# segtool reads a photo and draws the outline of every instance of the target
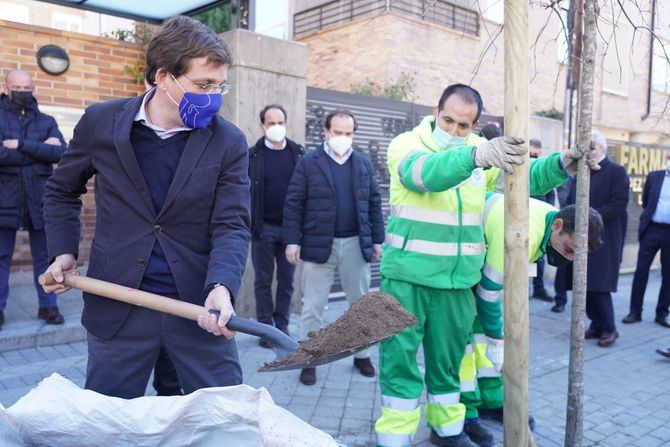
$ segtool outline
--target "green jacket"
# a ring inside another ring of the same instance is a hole
[[[488,193],[486,201],[484,219],[485,238],[487,247],[486,257],[480,281],[475,290],[477,312],[485,334],[490,337],[499,339],[503,338],[502,296],[504,275],[504,195],[496,193]],[[551,232],[551,226],[557,211],[554,207],[542,201],[531,198],[529,210],[529,262],[533,263],[544,255]]]
[[[485,140],[473,134],[466,139],[466,146],[443,151],[438,148],[432,137],[434,116],[427,116],[417,127],[394,138],[388,147],[388,162],[390,173],[390,210],[381,265],[381,273],[383,277],[439,289],[459,289],[470,288],[479,282],[486,254],[483,225],[483,215],[487,188],[492,188],[499,176],[499,169],[478,169],[472,158],[472,149]],[[543,194],[565,182],[568,178],[555,154],[530,164],[530,194]]]

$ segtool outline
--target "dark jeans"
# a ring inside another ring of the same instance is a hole
[[[156,391],[158,396],[166,396],[181,395],[183,394],[176,370],[164,346],[160,351],[160,352],[154,368],[154,375],[153,386]]]
[[[116,334],[109,339],[102,339],[90,333],[87,334],[88,344],[88,359],[86,383],[85,387],[105,395],[130,399],[144,395],[151,372],[157,362],[161,349],[165,349],[175,368],[184,393],[188,394],[200,388],[239,385],[242,381],[242,374],[237,353],[235,341],[209,334],[192,321],[133,305],[126,320]]]
[[[555,296],[555,303],[565,305],[567,302],[567,268],[557,268],[554,282]]]
[[[533,279],[533,291],[539,291],[545,288],[544,283],[544,278],[545,264],[544,255],[536,261],[537,271],[537,275]]]
[[[252,259],[255,276],[254,288],[255,292],[257,321],[267,324],[273,324],[278,328],[286,330],[289,323],[289,315],[291,298],[293,293],[293,280],[295,267],[286,260],[285,251],[285,246],[281,238],[281,227],[264,223],[262,239],[252,241]],[[276,302],[273,306],[272,291],[272,283],[276,261],[277,269],[277,279]]]
[[[632,286],[630,308],[630,313],[637,315],[642,314],[644,296],[647,286],[650,267],[657,252],[661,250],[662,282],[656,308],[656,317],[664,318],[668,316],[668,311],[670,304],[670,225],[651,223],[649,227],[645,230],[640,240],[637,263]]]
[[[586,312],[587,316],[591,321],[590,328],[596,331],[607,332],[614,332],[616,328],[614,320],[614,313],[611,292],[587,292],[586,299]]]
[[[55,294],[44,292],[43,288],[38,282],[38,276],[48,268],[48,256],[46,242],[46,238],[44,230],[36,230],[30,225],[28,229],[29,233],[29,240],[33,265],[33,271],[34,281],[39,301],[39,307],[52,307],[57,305],[57,299]],[[8,285],[16,234],[17,230],[8,228],[0,228],[0,311],[5,309],[9,293],[9,287]]]

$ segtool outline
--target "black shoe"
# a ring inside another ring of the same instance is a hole
[[[498,422],[502,424],[504,421],[504,414],[502,406],[501,408],[491,409],[478,409],[478,413],[480,418],[484,419],[493,420]],[[529,414],[528,419],[529,427],[533,432],[536,424],[533,416]]]
[[[354,365],[360,372],[363,376],[370,377],[374,377],[375,373],[375,370],[371,362],[369,357],[367,358],[354,358]]]
[[[546,289],[542,288],[543,289],[535,290],[533,291],[532,298],[536,298],[541,300],[543,301],[552,302],[553,298],[547,293]]]
[[[492,447],[495,443],[493,436],[481,425],[478,418],[471,419],[465,419],[463,431],[467,434],[470,440],[474,442],[481,447]]]
[[[271,342],[267,339],[263,337],[259,338],[259,345],[264,348],[271,349],[272,349],[272,345]]]
[[[654,321],[658,324],[664,327],[669,328],[670,328],[670,324],[667,319],[667,317],[665,317],[657,316]]]
[[[5,320],[4,311],[0,311],[0,330],[1,330],[3,325],[4,325]]]
[[[473,443],[467,435],[463,431],[459,435],[453,436],[445,436],[447,437],[440,436],[433,430],[431,430],[430,441],[433,444],[438,446],[455,447],[477,447],[477,444]]]
[[[565,308],[565,304],[557,303],[551,308],[551,311],[557,313],[561,313],[563,312]]]
[[[314,385],[316,382],[316,372],[315,368],[305,368],[301,370],[300,378],[300,382],[305,385]]]
[[[290,337],[289,330],[288,332],[288,327],[277,327],[277,329],[278,329],[285,334]]]
[[[631,313],[629,313],[624,319],[623,317],[622,323],[626,324],[630,324],[642,321],[641,316],[642,315]]]
[[[40,307],[38,310],[38,316],[37,314],[38,319],[44,319],[47,324],[64,324],[64,319],[62,315],[61,315],[57,306],[51,307]]]
[[[667,358],[670,358],[670,348],[666,350],[657,349],[656,352],[657,353]]]

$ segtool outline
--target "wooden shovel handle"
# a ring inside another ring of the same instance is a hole
[[[146,308],[170,314],[191,320],[197,321],[197,316],[208,312],[205,307],[151,293],[80,275],[73,271],[63,272],[64,278],[63,282],[65,286],[108,298]],[[43,286],[57,284],[51,273],[47,272],[39,276],[38,282]]]

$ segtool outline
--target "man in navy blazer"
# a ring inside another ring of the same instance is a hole
[[[660,325],[669,328],[668,317],[668,312],[670,304],[670,148],[666,152],[666,169],[650,172],[647,177],[643,191],[642,200],[643,211],[640,217],[639,230],[639,247],[637,263],[632,286],[629,314],[623,319],[623,323],[633,323],[641,321],[644,296],[648,280],[650,267],[657,252],[661,250],[662,283],[656,308],[655,322]]]
[[[168,20],[154,36],[147,49],[145,78],[153,88],[137,98],[116,100],[90,106],[76,126],[73,139],[60,164],[47,184],[44,204],[49,254],[53,261],[48,270],[60,281],[63,271],[75,268],[79,242],[81,198],[89,179],[95,175],[96,226],[89,259],[88,276],[168,296],[220,311],[220,318],[207,314],[199,315],[199,323],[85,293],[82,322],[88,333],[88,359],[86,388],[111,396],[130,398],[142,396],[159,353],[163,348],[172,360],[185,394],[204,387],[236,385],[243,382],[232,332],[224,327],[233,312],[232,302],[239,289],[248,251],[250,218],[247,143],[241,131],[218,115],[222,94],[229,90],[226,79],[231,60],[229,49],[207,26],[184,16]],[[61,284],[49,288],[59,293],[67,289]]]

